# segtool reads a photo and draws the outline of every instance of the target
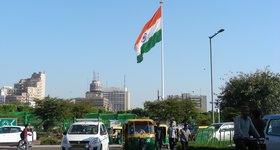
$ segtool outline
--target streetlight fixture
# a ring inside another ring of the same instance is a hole
[[[221,29],[213,35],[211,36],[209,36],[210,46],[210,68],[211,84],[211,95],[212,111],[212,122],[215,123],[214,112],[214,108],[213,93],[213,76],[212,67],[213,69],[212,64],[212,46],[211,39],[213,38],[218,34],[224,31],[224,29]]]

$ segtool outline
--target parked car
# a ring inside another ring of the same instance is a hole
[[[9,145],[16,146],[21,139],[20,137],[20,133],[23,131],[24,127],[25,126],[3,126],[1,127],[0,128],[0,145]],[[32,138],[32,133],[30,132],[28,132],[27,137],[28,142],[29,140],[29,144],[31,144]]]
[[[109,148],[109,138],[105,125],[101,122],[96,120],[90,119],[80,119],[76,121],[78,122],[73,123],[68,130],[64,134],[64,136],[61,143],[61,149],[64,150],[69,150],[69,149],[73,150],[77,149],[98,150],[108,150]]]
[[[272,115],[267,115],[262,118],[266,121],[266,125],[264,133],[265,133],[265,141],[267,150],[279,150],[280,146],[280,114],[276,114]]]
[[[209,125],[207,129],[209,130],[209,140],[227,141],[233,140],[234,130],[234,123],[232,122],[225,122],[223,123],[216,123]]]

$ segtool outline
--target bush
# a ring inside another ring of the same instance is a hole
[[[57,139],[53,138],[48,138],[41,140],[41,143],[39,144],[44,145],[60,145],[61,141]]]
[[[42,138],[48,137],[47,133],[45,132],[37,132],[37,140],[41,140],[41,138],[44,139]]]

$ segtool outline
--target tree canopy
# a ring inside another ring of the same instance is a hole
[[[250,106],[250,108],[262,110],[263,114],[269,114],[280,113],[280,77],[279,73],[274,73],[267,69],[263,71],[258,70],[254,73],[248,73],[250,74],[240,73],[239,75],[232,78],[225,84],[225,87],[222,87],[222,91],[218,97],[219,98],[220,106],[222,111],[229,112],[227,110],[238,111],[241,105],[246,105]]]
[[[79,103],[75,104],[69,100],[62,99],[58,98],[46,97],[45,99],[38,101],[36,106],[34,110],[34,113],[41,118],[44,122],[43,121],[43,126],[46,131],[57,125],[61,124],[64,120],[75,117],[79,118],[90,112],[97,112],[98,110],[93,106],[89,104],[85,103]]]
[[[150,118],[151,118],[158,121],[168,121],[172,119],[173,118],[178,122],[191,121],[194,114],[198,113],[199,111],[195,106],[195,105],[192,101],[188,100],[172,99],[166,99],[168,100],[156,101],[146,101],[144,104],[144,108]]]

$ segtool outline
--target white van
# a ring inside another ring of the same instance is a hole
[[[279,150],[280,148],[280,114],[276,114],[272,115],[267,115],[263,117],[266,123],[265,132],[264,130],[265,136],[265,141],[267,150]]]

